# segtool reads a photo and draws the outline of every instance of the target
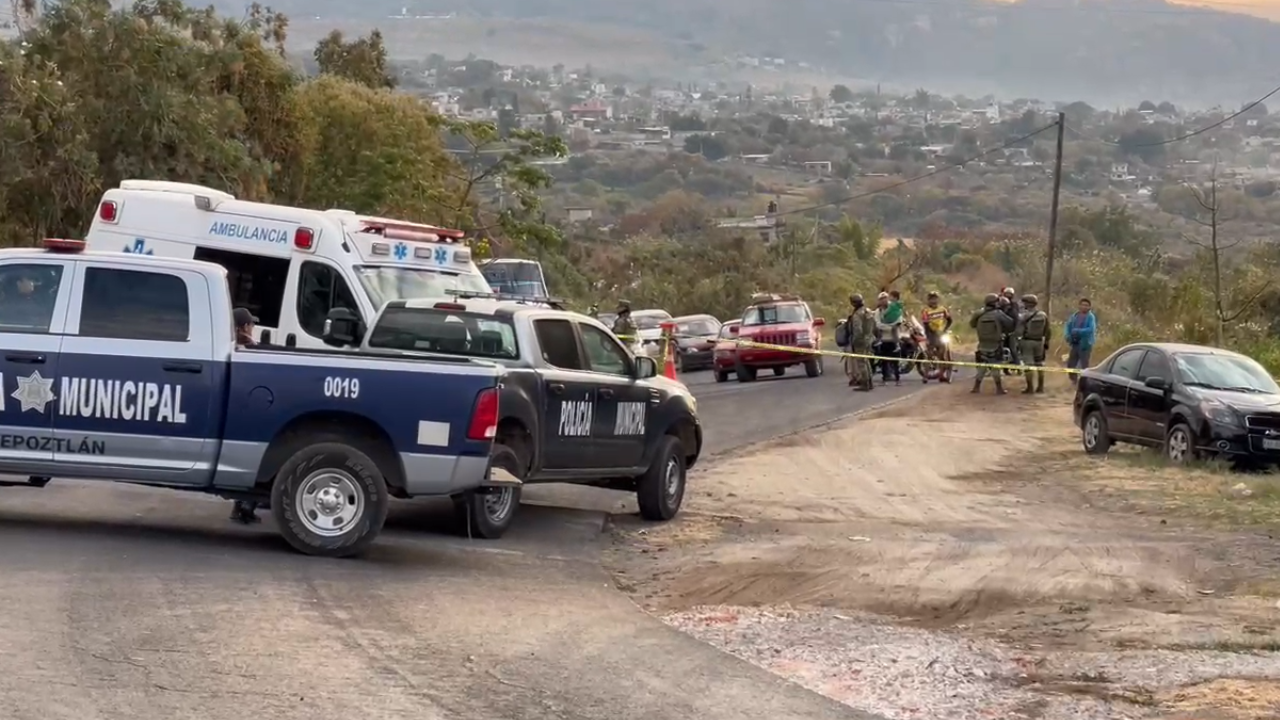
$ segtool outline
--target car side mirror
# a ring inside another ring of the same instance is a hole
[[[366,329],[362,320],[351,309],[338,307],[331,309],[326,318],[323,329],[322,340],[325,344],[335,347],[357,346],[362,342]]]
[[[739,332],[739,328],[736,326],[730,328],[728,332],[731,337],[738,336]]]
[[[813,322],[814,327],[821,327],[825,326],[825,320],[822,318],[816,318]]]
[[[1168,383],[1165,378],[1157,376],[1150,377],[1147,377],[1144,381],[1145,386],[1153,389],[1164,390],[1168,388]]]
[[[637,379],[645,379],[654,377],[658,374],[656,361],[652,358],[647,356],[637,356],[635,359],[635,375]]]

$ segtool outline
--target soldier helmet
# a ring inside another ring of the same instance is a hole
[[[619,300],[615,312],[619,313],[624,312],[631,312],[631,303],[627,300]]]
[[[998,303],[1000,298],[996,293],[990,293],[985,296],[984,301],[985,306],[994,306]]]
[[[1013,287],[1010,286],[1003,289],[1003,294],[1008,297],[1013,297],[1016,293]]]
[[[864,300],[863,296],[859,293],[855,293],[849,296],[849,300],[852,305],[859,305],[864,304]]]
[[[936,299],[940,297],[939,293],[936,291],[930,291],[927,295],[927,299]]]
[[[1038,297],[1034,294],[1026,294],[1021,297],[1021,302],[1027,305],[1031,305],[1033,306],[1038,304]]]

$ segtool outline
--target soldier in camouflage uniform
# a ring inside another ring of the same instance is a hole
[[[873,373],[868,357],[872,352],[876,326],[874,313],[865,306],[864,299],[861,294],[850,295],[850,303],[853,309],[846,322],[850,352],[864,357],[845,357],[845,371],[849,377],[849,383],[855,390],[868,391],[873,390]]]
[[[637,329],[631,317],[631,307],[629,301],[625,300],[620,300],[615,311],[617,316],[612,327],[612,332],[626,344],[631,345],[637,341]]]
[[[1046,313],[1038,308],[1038,298],[1032,294],[1026,294],[1021,299],[1024,310],[1014,335],[1018,338],[1019,356],[1024,364],[1034,368],[1043,368],[1050,339],[1050,324]],[[1044,369],[1034,370],[1028,369],[1025,373],[1027,383],[1023,394],[1044,393]]]
[[[991,374],[994,380],[997,394],[1007,394],[1002,383],[1001,370],[987,368],[983,364],[999,364],[1002,359],[1002,349],[1006,336],[1015,329],[1015,324],[1011,316],[999,308],[999,296],[993,293],[986,296],[983,307],[971,317],[970,326],[977,331],[978,347],[975,360],[979,365],[971,393],[980,393],[983,379],[987,374]]]

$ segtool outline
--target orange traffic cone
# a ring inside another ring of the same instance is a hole
[[[674,324],[664,323],[662,327],[664,332],[664,357],[665,355],[663,375],[667,378],[673,380],[678,381],[675,365],[675,348],[678,343],[673,342],[674,328]]]

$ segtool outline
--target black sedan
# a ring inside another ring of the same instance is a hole
[[[677,317],[671,321],[676,325],[677,346],[676,351],[677,372],[711,368],[714,360],[714,349],[722,324],[714,316],[702,314]]]
[[[1076,424],[1081,428],[1084,450],[1091,454],[1105,454],[1116,441],[1160,448],[1171,462],[1182,463],[1198,458],[1216,456],[1244,465],[1268,465],[1280,463],[1280,388],[1261,365],[1244,355],[1216,348],[1186,344],[1154,343],[1128,345],[1080,375],[1073,406]]]

